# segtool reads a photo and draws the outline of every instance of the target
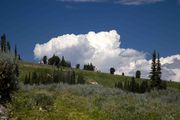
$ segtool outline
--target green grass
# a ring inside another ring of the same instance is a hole
[[[180,116],[180,93],[176,91],[172,90],[160,91],[152,91],[151,93],[141,94],[134,94],[125,92],[118,89],[109,88],[97,85],[98,86],[88,85],[80,85],[53,84],[49,85],[31,86],[26,86],[22,85],[19,91],[13,95],[12,103],[8,105],[8,108],[10,119],[27,120],[36,120],[34,119],[43,120],[134,120],[179,120]]]
[[[97,83],[107,87],[114,87],[115,83],[117,83],[119,81],[131,80],[131,77],[127,76],[116,75],[112,75],[107,73],[96,72],[83,70],[73,69],[76,73],[81,72],[82,72],[86,79],[87,83],[89,83],[91,81],[96,81]],[[32,72],[34,71],[39,72],[52,73],[53,71],[53,69],[58,69],[54,67],[49,65],[37,64],[30,63],[26,62],[22,62],[21,64],[20,62],[20,80],[23,80],[26,74],[30,73],[28,72]],[[178,89],[180,89],[180,83],[176,82],[168,82],[167,86],[171,88]],[[146,79],[136,79],[136,81],[143,82],[141,81]],[[71,68],[63,68],[64,71],[66,71],[70,69]]]

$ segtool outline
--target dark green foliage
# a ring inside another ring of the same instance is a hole
[[[84,66],[84,70],[94,71],[95,69],[95,65],[94,67],[92,63],[88,64],[87,65],[85,64]]]
[[[17,88],[18,81],[17,76],[18,78],[19,73],[16,72],[19,71],[18,65],[11,55],[6,53],[0,53],[0,102],[2,102],[11,100],[10,94],[14,91],[17,90],[18,86]]]
[[[30,85],[37,84],[44,84],[59,83],[66,83],[71,85],[76,84],[84,84],[85,82],[83,75],[81,74],[76,75],[75,71],[70,70],[70,71],[55,70],[51,73],[53,74],[50,74],[42,72],[37,72],[35,71],[26,75],[25,74],[24,80],[24,84],[32,84]]]
[[[11,50],[11,47],[9,41],[7,41],[7,49],[10,53]]]
[[[141,78],[141,71],[137,70],[139,71],[136,71],[136,78]]]
[[[133,76],[129,85],[130,89],[129,87],[130,91],[135,92],[137,88],[136,89],[137,86],[136,85],[135,78]]]
[[[38,76],[36,72],[33,72],[32,75],[32,82],[36,84],[38,84]]]
[[[48,63],[49,65],[53,65],[58,66],[58,65],[60,62],[60,58],[58,56],[54,55],[48,60]]]
[[[20,54],[18,54],[18,60],[22,60]]]
[[[85,80],[83,74],[81,73],[78,74],[77,84],[85,84]]]
[[[1,37],[1,52],[6,52],[7,50],[6,35],[4,33]]]
[[[135,93],[143,93],[151,91],[149,90],[148,81],[147,80],[142,82],[143,83],[140,83],[136,82],[135,78],[133,77],[132,76],[131,81],[129,81],[125,80],[124,82],[120,81],[119,82],[115,84],[115,87],[123,90]]]
[[[16,59],[18,57],[17,48],[15,44],[15,48],[14,53]]]
[[[61,65],[62,67],[66,67],[66,62],[64,58],[64,56],[62,56]]]
[[[77,64],[76,67],[76,69],[80,69],[80,64]]]
[[[140,93],[144,93],[148,91],[149,93],[150,90],[148,85],[148,81],[143,81],[140,85]]]
[[[115,68],[111,67],[110,70],[110,74],[114,74],[115,70]]]
[[[47,56],[44,56],[43,59],[43,63],[46,64],[47,64]]]
[[[125,75],[123,71],[122,76],[124,76]]]
[[[159,52],[157,55],[156,52],[157,51],[154,51],[152,57],[152,63],[150,75],[151,81],[151,88],[161,89],[162,84],[161,75],[161,65],[159,56]]]
[[[28,79],[28,75],[25,75],[24,82],[24,84],[29,84],[30,82],[29,77]]]

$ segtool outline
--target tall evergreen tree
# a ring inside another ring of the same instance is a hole
[[[15,57],[16,59],[18,55],[17,52],[17,48],[15,44],[14,55],[15,53]]]
[[[151,79],[151,88],[154,88],[161,89],[161,66],[159,54],[160,53],[156,54],[156,51],[154,51],[152,61],[152,65],[151,69],[152,69],[150,73]]]
[[[64,56],[62,56],[61,65],[61,66],[66,67],[66,60],[65,62]]]
[[[43,63],[46,64],[47,64],[47,56],[44,56],[43,59]]]
[[[136,78],[141,78],[141,71],[137,70],[139,71],[136,71]]]
[[[1,52],[6,52],[7,47],[6,40],[6,35],[4,33],[1,37]]]
[[[10,53],[11,50],[11,47],[9,41],[7,41],[7,49]]]
[[[150,75],[151,81],[151,86],[152,88],[157,86],[156,82],[157,78],[156,67],[156,51],[154,51],[152,55],[152,63]]]
[[[156,81],[159,88],[160,88],[161,84],[161,66],[159,52],[157,55],[157,67],[156,71],[157,75],[157,80]]]

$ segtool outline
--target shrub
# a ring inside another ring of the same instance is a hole
[[[115,68],[111,67],[110,70],[110,74],[114,74],[115,70]]]
[[[11,54],[4,53],[0,53],[0,101],[6,101],[11,99],[10,95],[13,91],[17,89],[18,79],[17,81],[18,71],[19,73],[18,68],[17,66],[19,65],[17,63]]]

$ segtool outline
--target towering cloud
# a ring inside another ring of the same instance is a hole
[[[147,78],[149,74],[150,71],[151,61],[146,59],[146,54],[142,52],[132,49],[125,49],[120,47],[121,42],[120,39],[120,35],[115,30],[111,30],[113,31],[96,33],[94,32],[90,32],[86,34],[74,35],[76,34],[68,34],[56,37],[57,38],[52,38],[51,40],[46,43],[42,44],[36,44],[35,48],[34,49],[34,54],[36,59],[40,59],[45,55],[49,57],[50,57],[54,54],[58,55],[59,56],[65,56],[65,58],[71,61],[73,65],[80,63],[81,65],[92,62],[97,68],[97,69],[102,71],[105,72],[109,72],[109,67],[114,67],[116,70],[116,74],[120,74],[123,72],[127,75],[134,75],[135,71],[137,70],[141,70],[143,77]],[[163,78],[170,80],[171,79],[176,81],[180,81],[180,55],[175,55],[173,56],[167,57],[165,58],[161,58],[162,64]]]

